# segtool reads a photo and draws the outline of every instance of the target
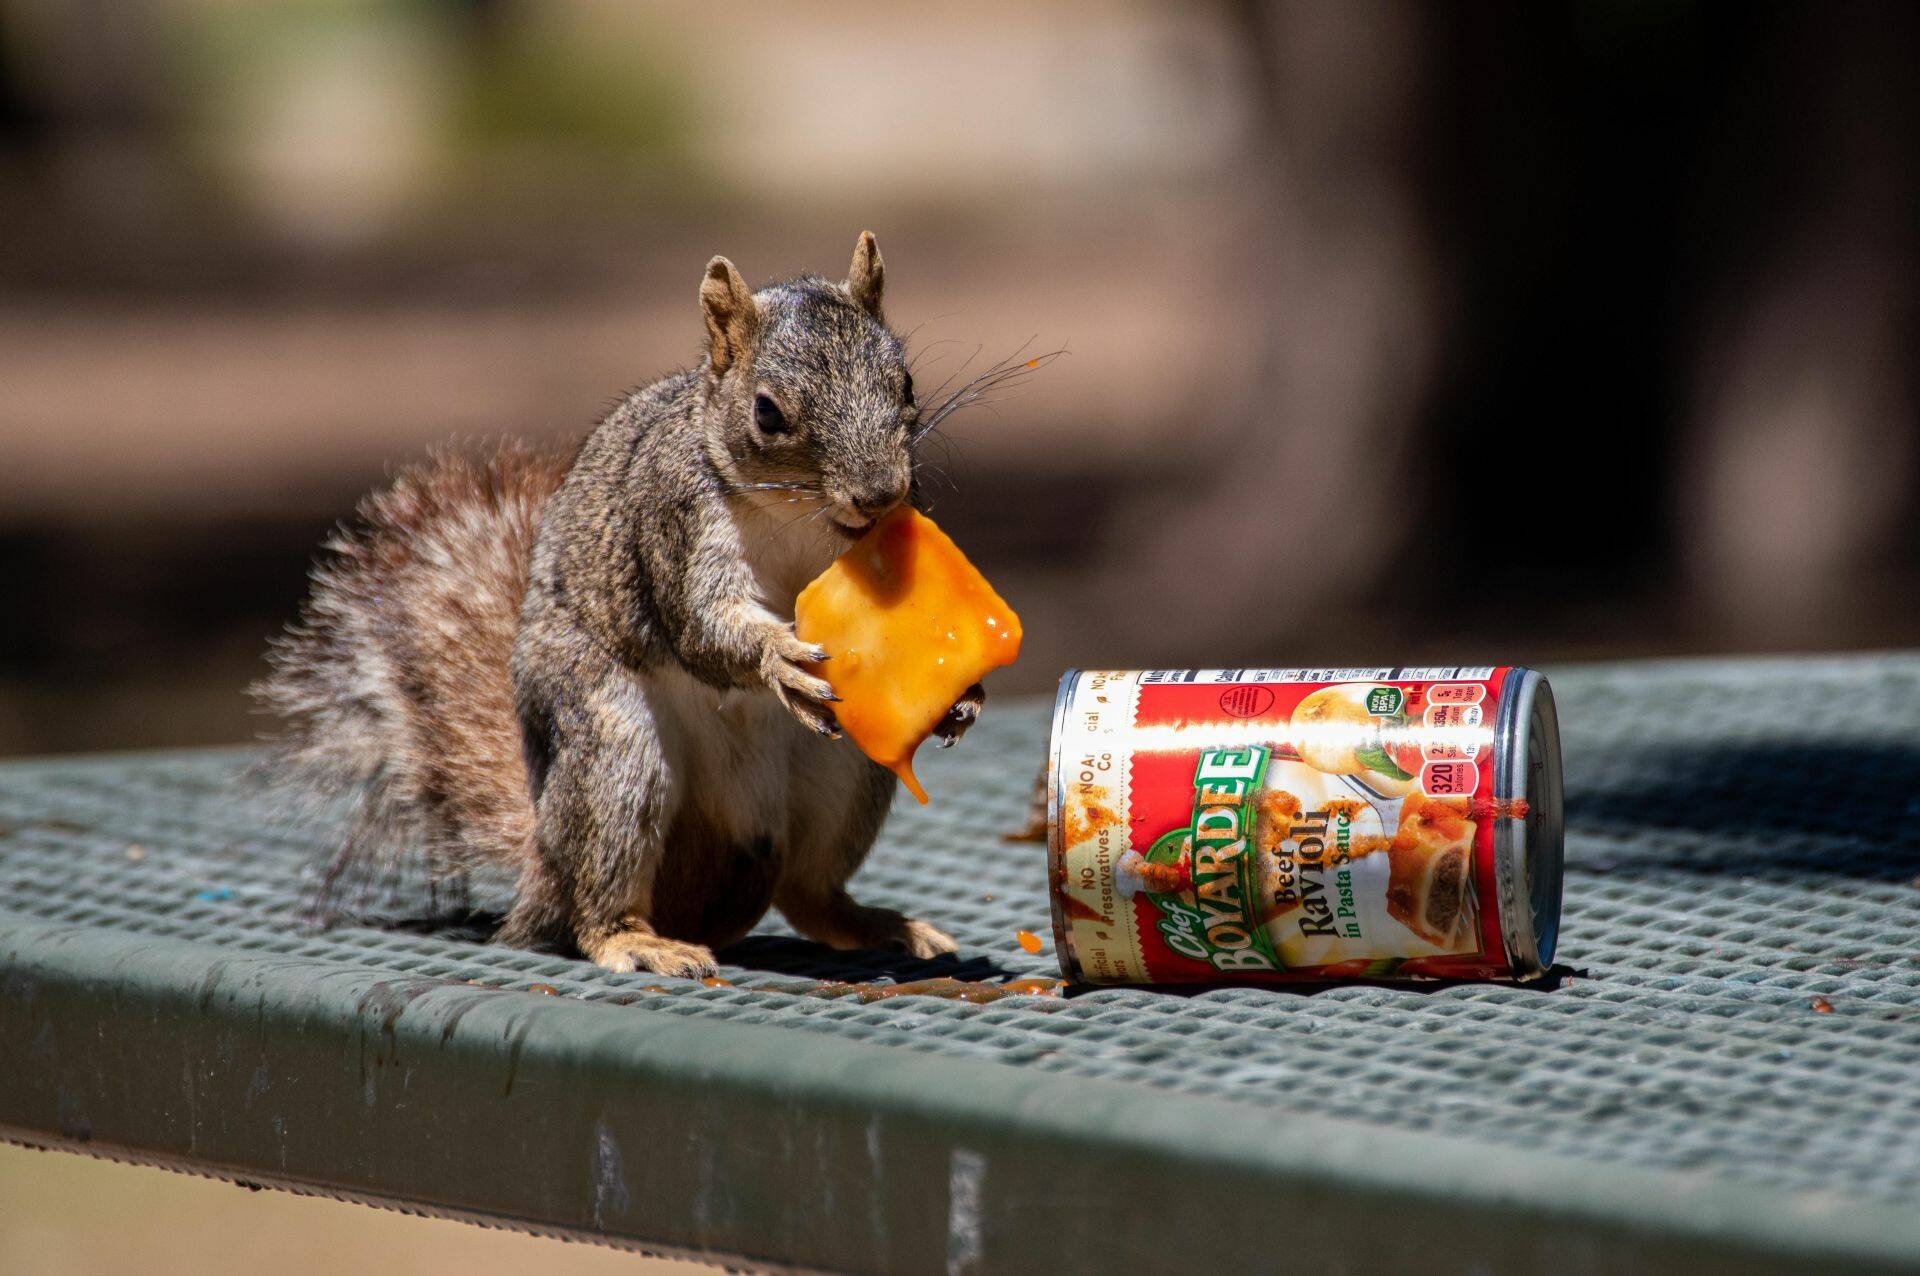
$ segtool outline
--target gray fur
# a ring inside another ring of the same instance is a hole
[[[711,947],[735,941],[773,904],[802,932],[839,947],[890,946],[922,957],[953,950],[951,940],[927,924],[855,903],[843,889],[879,833],[896,781],[838,736],[830,689],[808,666],[829,656],[792,635],[793,598],[871,520],[914,494],[918,409],[908,398],[903,344],[881,318],[882,264],[872,237],[863,234],[846,284],[809,277],[748,294],[730,262],[714,259],[699,290],[710,344],[701,364],[633,393],[592,432],[569,465],[507,444],[485,458],[442,452],[363,505],[362,527],[335,540],[296,630],[277,648],[258,695],[292,722],[280,754],[286,772],[320,787],[363,794],[363,818],[335,866],[362,862],[398,841],[425,850],[435,869],[489,861],[518,866],[521,885],[501,942],[574,944],[604,967],[688,975],[712,970]],[[978,714],[982,694],[976,686],[939,728],[944,741],[958,737]],[[776,401],[786,429],[769,435],[755,423],[758,394]]]

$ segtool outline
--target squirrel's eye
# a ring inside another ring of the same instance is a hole
[[[902,394],[904,403],[912,407],[915,402],[913,377],[910,371],[905,373]]]
[[[755,398],[753,411],[755,425],[761,433],[769,435],[787,434],[790,428],[784,415],[778,405],[766,393],[758,393]]]

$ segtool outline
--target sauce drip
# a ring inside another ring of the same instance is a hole
[[[1001,983],[957,979],[945,976],[897,983],[843,983],[828,981],[805,985],[774,985],[755,990],[831,999],[850,998],[865,1004],[901,997],[923,996],[985,1005],[1013,996],[1037,996],[1056,997],[1060,995],[1061,980],[1037,977],[1016,979]]]
[[[1041,951],[1043,943],[1039,936],[1031,931],[1022,929],[1016,931],[1016,939],[1020,947],[1029,954],[1037,954]]]
[[[990,1004],[1011,996],[1060,997],[1063,985],[1061,980],[1042,977],[1019,978],[1000,983],[966,980],[945,976],[897,983],[824,981],[798,984],[778,984],[749,988],[749,992],[762,992],[827,999],[851,999],[865,1004],[897,998],[918,996],[961,1001],[979,1005]],[[668,993],[673,990],[661,985],[649,985],[641,988],[641,992]]]
[[[1021,621],[942,530],[918,512],[903,506],[872,527],[799,594],[795,609],[795,632],[802,640],[824,646],[830,658],[816,670],[842,699],[833,707],[842,729],[869,758],[893,771],[922,805],[929,800],[912,770],[912,755],[969,687],[993,669],[1012,663],[1020,653]]]

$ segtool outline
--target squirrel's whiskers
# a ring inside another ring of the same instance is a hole
[[[1026,358],[1022,357],[1035,339],[1030,337],[1016,351],[965,382],[950,394],[940,397],[954,378],[950,376],[935,392],[936,404],[922,410],[922,417],[911,438],[916,443],[930,435],[953,414],[966,408],[1001,401],[1006,395],[994,397],[996,392],[1014,390],[1031,374],[1066,354],[1065,348]],[[959,372],[965,372],[964,362]]]

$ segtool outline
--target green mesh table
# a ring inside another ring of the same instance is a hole
[[[958,966],[840,957],[768,927],[723,957],[731,987],[608,974],[575,959],[492,949],[418,899],[379,923],[315,932],[299,924],[303,865],[330,829],[294,827],[232,780],[245,755],[195,752],[0,766],[0,1136],[246,1181],[667,1252],[700,1252],[765,1265],[861,1271],[1301,1270],[1434,1272],[1920,1270],[1920,656],[1593,667],[1554,674],[1565,729],[1569,859],[1561,977],[1552,987],[1338,988],[1318,992],[1105,990],[981,1006],[909,997],[865,1005],[772,992],[799,979],[1048,974],[1053,956],[1019,951],[1016,928],[1048,933],[1041,848],[1000,840],[1021,822],[1044,734],[1044,706],[998,704],[965,743],[925,767],[934,806],[901,808],[859,883],[864,896],[934,918],[962,941]]]

